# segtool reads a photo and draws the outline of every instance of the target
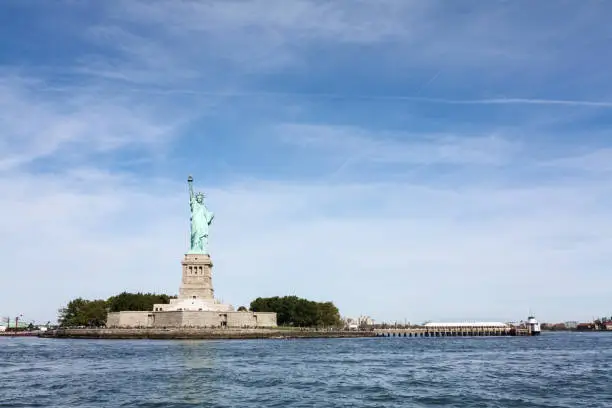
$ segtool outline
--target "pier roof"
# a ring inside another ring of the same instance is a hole
[[[426,327],[508,327],[507,323],[497,322],[430,322],[423,325]]]

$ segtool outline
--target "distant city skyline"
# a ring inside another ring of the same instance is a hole
[[[124,291],[175,294],[180,278],[180,261],[189,244],[185,179],[191,173],[216,217],[209,236],[216,295],[237,308],[260,296],[295,295],[319,301],[333,300],[343,316],[367,315],[378,321],[521,320],[532,311],[541,322],[584,321],[610,313],[612,249],[612,87],[609,49],[611,3],[543,0],[503,2],[382,0],[321,2],[312,0],[182,1],[29,2],[10,0],[1,3],[0,98],[2,133],[0,137],[0,261],[0,317],[22,315],[42,323],[57,318],[57,310],[75,297],[106,298]]]

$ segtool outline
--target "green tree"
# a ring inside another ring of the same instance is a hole
[[[69,302],[65,308],[60,309],[58,319],[60,326],[64,327],[79,326],[95,326],[97,327],[105,325],[107,314],[107,302],[104,300],[94,300],[92,301],[78,298]]]
[[[108,312],[129,311],[152,311],[154,304],[167,304],[172,297],[165,294],[139,293],[130,293],[124,292],[118,295],[112,296],[106,300],[87,300],[79,297],[69,302],[66,307],[60,309],[58,317],[59,324],[64,327],[77,326],[94,326],[99,327],[105,324]]]
[[[153,310],[153,304],[168,304],[171,297],[165,294],[139,293],[130,293],[124,292],[118,295],[110,297],[107,301],[110,312],[129,311],[149,311]]]
[[[335,327],[341,324],[340,314],[336,306],[331,302],[316,302],[294,296],[275,297],[263,298],[260,297],[251,302],[250,309],[255,312],[273,312],[277,313],[277,321],[279,325],[284,326],[313,327]]]
[[[342,325],[341,318],[338,308],[331,302],[324,302],[318,304],[321,325],[330,327],[334,327]]]

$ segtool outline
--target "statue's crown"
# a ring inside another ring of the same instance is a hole
[[[203,198],[206,196],[201,192],[199,192],[195,194],[196,198],[200,197]]]

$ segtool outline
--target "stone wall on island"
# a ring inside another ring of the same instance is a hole
[[[256,312],[249,312],[243,311],[239,312],[197,311],[167,311],[139,312],[127,311],[108,313],[106,328],[135,328],[139,327],[154,328],[181,327],[218,328],[228,327],[229,328],[271,328],[277,326],[276,313]]]
[[[113,313],[109,313],[107,318],[106,327],[148,327],[152,324],[151,319],[152,312],[142,311],[123,311],[121,312]]]
[[[242,340],[249,339],[279,339],[302,338],[342,338],[375,337],[375,332],[371,331],[319,330],[276,328],[247,328],[243,329],[227,328],[170,328],[166,329],[158,328],[113,328],[91,329],[72,329],[68,328],[52,330],[39,334],[39,337],[56,338],[109,339],[162,339],[166,340],[173,339],[205,340],[238,339]]]

